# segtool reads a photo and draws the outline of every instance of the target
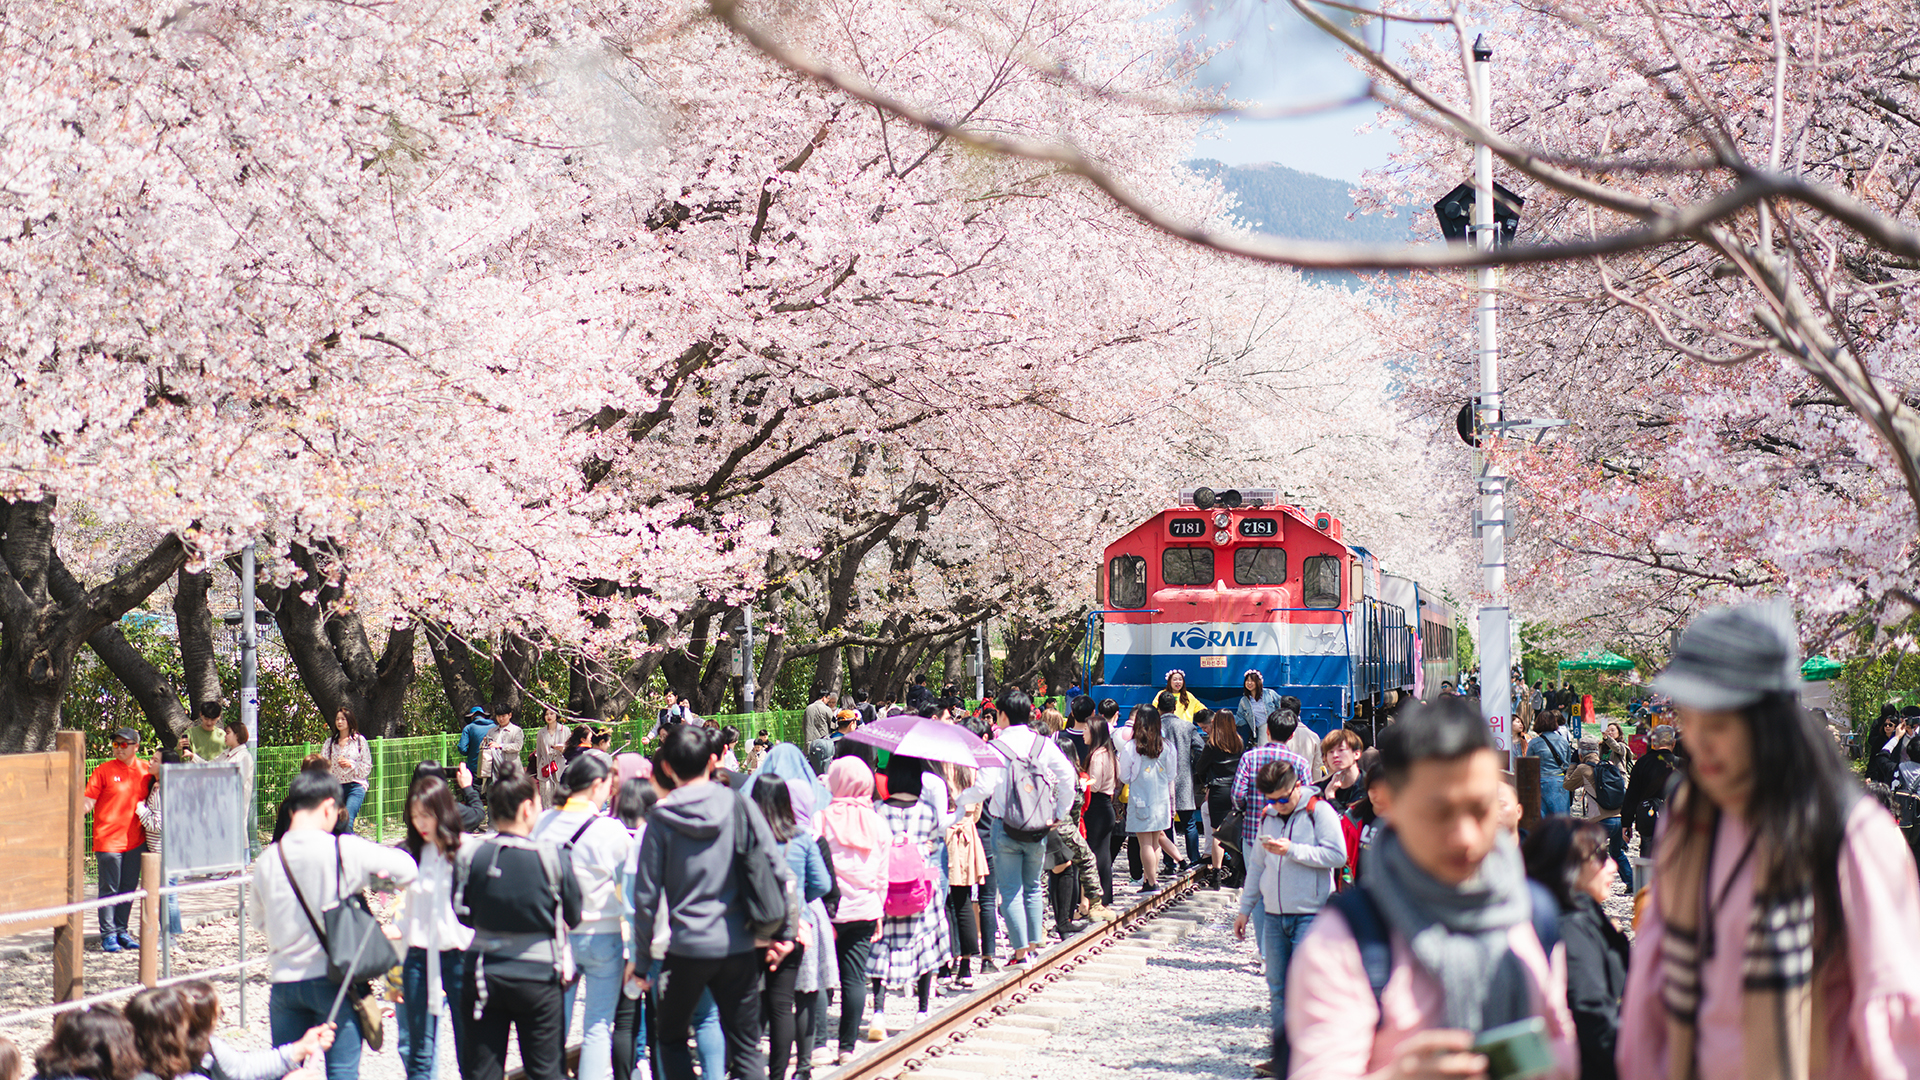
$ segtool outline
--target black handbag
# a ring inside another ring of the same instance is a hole
[[[1243,844],[1241,833],[1245,815],[1239,808],[1232,808],[1215,828],[1213,834],[1215,841],[1236,852],[1242,850]]]
[[[276,845],[281,862],[298,904],[327,955],[329,979],[337,983],[358,983],[381,977],[402,961],[392,942],[386,938],[363,893],[359,892],[343,897],[337,905],[324,911],[320,920],[316,920],[291,870],[282,847]],[[336,882],[343,880],[343,862],[340,850],[340,839],[336,835]]]

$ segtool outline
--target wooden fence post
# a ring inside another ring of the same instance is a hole
[[[161,898],[158,893],[162,883],[162,855],[152,852],[142,852],[141,857],[141,887],[145,894],[140,901],[140,926],[138,967],[140,982],[147,987],[153,988],[158,980],[160,940],[162,931],[160,918]]]
[[[1529,832],[1537,827],[1542,819],[1541,810],[1541,794],[1540,759],[1535,757],[1522,757],[1514,760],[1516,788],[1522,808],[1520,828]]]
[[[78,903],[84,899],[85,864],[87,853],[84,800],[85,774],[85,738],[82,732],[63,730],[56,733],[56,750],[66,755],[69,782],[68,805],[68,875],[65,903]],[[84,995],[84,911],[75,911],[54,929],[54,998],[57,1003],[74,1000]]]

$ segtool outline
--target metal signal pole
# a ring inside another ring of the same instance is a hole
[[[1505,476],[1493,475],[1483,451],[1476,480],[1481,504],[1482,567],[1487,601],[1479,608],[1480,701],[1482,712],[1499,747],[1511,751],[1512,688],[1511,683],[1510,612],[1506,597],[1505,522]],[[1501,391],[1498,377],[1497,304],[1498,271],[1490,265],[1477,269],[1480,396],[1479,403],[1480,429],[1490,435],[1502,433]],[[1473,242],[1483,251],[1492,252],[1496,241],[1495,202],[1491,149],[1483,143],[1474,150]],[[1481,35],[1472,48],[1473,116],[1482,129],[1491,128],[1491,48]]]

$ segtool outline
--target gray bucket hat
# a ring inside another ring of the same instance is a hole
[[[1801,688],[1791,609],[1783,604],[1712,608],[1697,617],[1681,635],[1669,666],[1651,681],[1651,689],[1678,704],[1706,710],[1732,710],[1752,705],[1768,692],[1798,692]]]

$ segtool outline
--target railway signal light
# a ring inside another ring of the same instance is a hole
[[[1456,242],[1468,239],[1476,193],[1472,183],[1461,183],[1434,204],[1434,211],[1447,240]],[[1510,246],[1517,233],[1521,208],[1526,200],[1496,182],[1494,186],[1494,201],[1495,247]]]

